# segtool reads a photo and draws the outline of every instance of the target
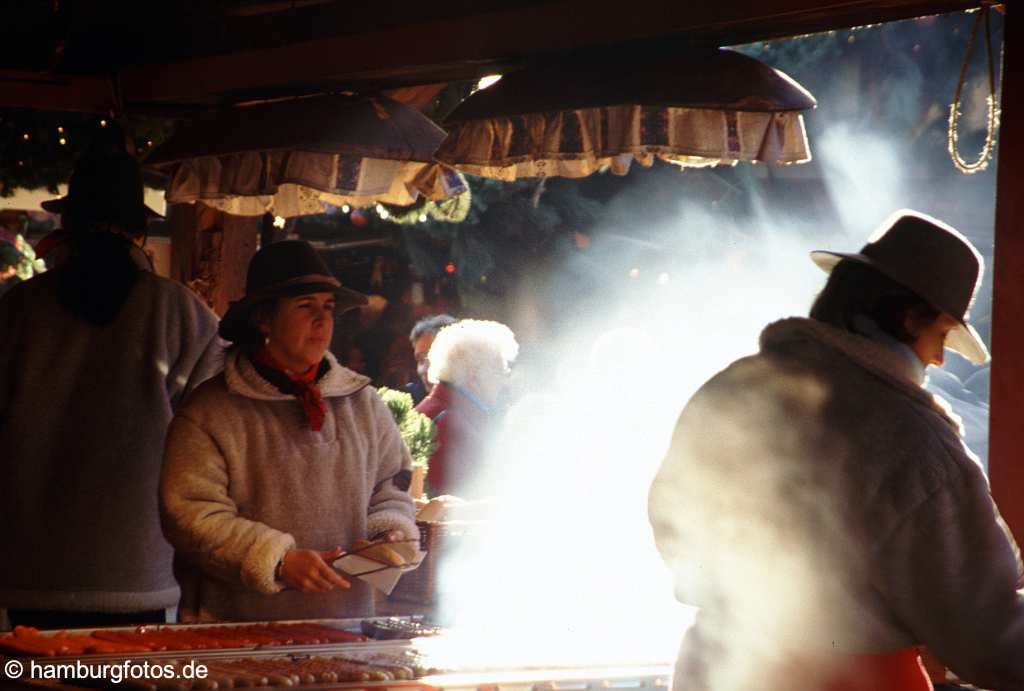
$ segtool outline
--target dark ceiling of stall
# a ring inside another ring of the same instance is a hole
[[[617,51],[654,42],[735,44],[971,8],[980,0],[745,0],[705,2],[634,0],[609,4],[590,0],[451,0],[439,4],[408,0],[341,1],[331,0],[196,0],[158,3],[91,0],[5,0],[0,6],[5,27],[0,55],[0,106],[107,112],[120,105],[125,112],[180,115],[244,101],[341,90],[372,91],[474,78],[566,51]]]

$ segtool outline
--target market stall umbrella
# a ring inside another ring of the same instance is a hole
[[[363,206],[378,202],[400,205],[412,204],[420,194],[436,201],[466,191],[465,182],[457,172],[437,163],[432,156],[446,133],[419,111],[382,96],[371,97],[338,95],[312,97],[233,108],[185,123],[146,159],[145,165],[170,175],[165,198],[171,203],[198,201],[235,215],[261,215],[267,212],[286,217],[323,212],[323,204]]]
[[[649,167],[655,156],[681,166],[706,166],[747,161],[780,164],[802,163],[811,159],[801,112],[817,105],[812,95],[788,76],[751,57],[727,48],[671,53],[662,50],[609,61],[579,59],[523,69],[468,97],[444,122],[450,133],[436,154],[437,159],[468,173],[504,180],[544,176],[583,177],[608,165],[618,175],[627,172],[633,159]]]

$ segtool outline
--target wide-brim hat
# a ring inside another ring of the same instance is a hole
[[[910,210],[902,210],[895,213],[882,223],[859,253],[848,253],[820,250],[811,252],[811,259],[827,273],[843,260],[853,261],[870,266],[913,292],[936,308],[960,322],[947,335],[945,347],[959,353],[975,364],[982,364],[990,360],[988,349],[978,333],[968,322],[970,308],[983,272],[983,259],[968,239],[950,226],[925,214]]]
[[[44,201],[40,203],[41,208],[49,213],[58,214],[64,214],[67,207],[68,196],[66,195],[61,197]],[[159,220],[164,220],[164,216],[147,205],[143,203],[143,208],[146,220],[148,222]]]
[[[251,314],[255,307],[266,300],[281,297],[290,297],[320,292],[333,292],[337,298],[336,311],[341,312],[367,304],[367,296],[357,291],[343,287],[340,281],[331,273],[323,259],[309,243],[299,240],[286,240],[267,245],[259,250],[253,257],[248,267],[245,297],[231,303],[219,326],[219,334],[223,339],[234,342],[242,340],[252,331]]]
[[[132,234],[142,234],[152,213],[158,215],[144,204],[144,189],[140,166],[137,159],[122,149],[98,143],[85,151],[76,162],[68,184],[67,196],[41,203],[44,209],[61,213],[65,220],[72,219],[72,230],[89,228],[97,224],[112,224]]]

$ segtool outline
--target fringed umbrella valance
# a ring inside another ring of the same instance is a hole
[[[729,164],[745,161],[779,164],[799,163],[811,159],[801,112],[817,105],[813,97],[791,78],[755,59],[732,50],[718,49],[674,55],[656,55],[621,60],[613,64],[579,60],[521,70],[506,76],[490,88],[475,92],[445,121],[450,132],[435,157],[467,173],[505,180],[550,176],[583,177],[605,167],[624,175],[634,160],[649,167],[655,157],[684,167]]]
[[[172,203],[198,201],[236,215],[261,215],[268,212],[287,217],[323,212],[323,204],[363,206],[379,202],[398,205],[412,204],[420,194],[432,200],[444,199],[466,191],[466,183],[457,172],[436,162],[432,157],[445,132],[418,111],[385,97],[323,96],[234,108],[188,122],[146,160],[146,165],[166,172],[170,177],[165,198]]]

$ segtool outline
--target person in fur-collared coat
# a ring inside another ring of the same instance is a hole
[[[684,639],[676,669],[675,688],[688,690],[925,691],[932,688],[917,652],[922,645],[964,680],[992,689],[1024,689],[1024,573],[1016,544],[994,504],[981,465],[961,439],[959,422],[944,403],[922,388],[927,365],[942,365],[944,345],[979,363],[988,359],[986,347],[965,319],[981,270],[980,257],[968,241],[944,224],[919,214],[903,212],[857,254],[816,252],[811,257],[832,275],[807,318],[789,318],[770,325],[761,333],[759,353],[735,362],[704,385],[686,405],[650,494],[649,512],[658,548],[674,572],[678,599],[700,609]]]
[[[284,241],[262,248],[250,264],[245,298],[233,304],[220,325],[221,336],[237,345],[227,353],[224,373],[203,385],[175,417],[169,431],[161,482],[161,509],[165,533],[175,549],[182,588],[181,617],[186,620],[248,620],[363,616],[373,614],[373,594],[368,584],[342,576],[330,565],[357,541],[371,539],[386,541],[419,540],[409,488],[412,461],[389,411],[365,377],[342,367],[327,349],[331,339],[334,310],[365,303],[365,297],[340,285],[307,242]]]

